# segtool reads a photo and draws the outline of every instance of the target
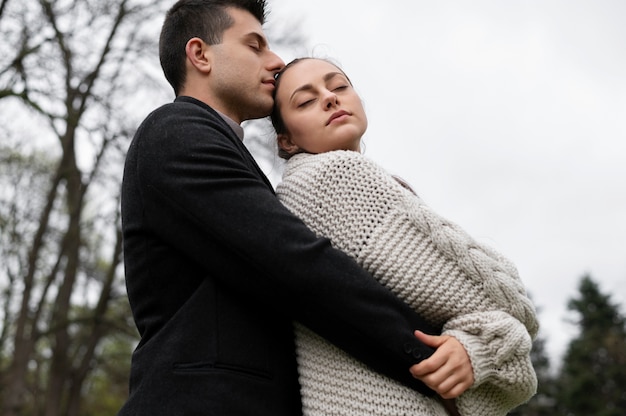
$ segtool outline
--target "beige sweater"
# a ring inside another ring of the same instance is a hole
[[[283,180],[276,189],[280,200],[318,234],[329,238],[334,246],[344,251],[429,321],[444,328],[443,333],[458,338],[469,354],[475,377],[475,384],[455,401],[462,416],[504,415],[513,408],[526,401],[535,393],[537,380],[530,359],[531,342],[539,329],[534,308],[513,265],[498,253],[475,241],[456,225],[438,216],[415,195],[403,187],[390,175],[374,163],[356,152],[337,151],[316,155],[302,154],[294,156],[286,165]],[[301,325],[296,324],[297,351],[304,415],[446,415],[445,411],[436,399],[423,396],[375,372]]]

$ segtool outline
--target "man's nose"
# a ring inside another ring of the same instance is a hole
[[[267,68],[271,71],[272,71],[276,73],[280,71],[285,65],[284,61],[276,54],[272,51],[268,51],[269,53]]]

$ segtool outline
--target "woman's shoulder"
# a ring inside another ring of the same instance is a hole
[[[390,192],[399,193],[402,188],[390,173],[389,173],[374,161],[357,152],[340,150],[316,154],[299,154],[292,157],[285,166],[282,184],[283,188],[289,185],[294,186],[301,190],[311,188],[330,189],[355,192],[358,190],[364,192],[386,193]]]
[[[296,154],[289,159],[289,163],[296,161],[300,163],[329,163],[333,161],[340,160],[357,160],[363,158],[363,155],[355,151],[341,150],[334,150],[326,152],[314,154],[310,153],[300,153]]]
[[[287,163],[286,170],[300,170],[304,169],[313,170],[321,170],[325,171],[332,170],[356,170],[367,169],[381,170],[383,169],[372,160],[355,151],[339,150],[315,154],[309,154],[305,153],[294,155]]]

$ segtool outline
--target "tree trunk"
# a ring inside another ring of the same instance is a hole
[[[13,340],[14,352],[11,363],[2,380],[3,390],[3,398],[1,410],[3,416],[20,416],[23,405],[27,386],[26,379],[28,364],[34,350],[35,339],[34,334],[34,324],[31,318],[30,304],[39,254],[44,244],[43,240],[48,228],[50,218],[57,195],[57,190],[60,183],[62,169],[60,165],[53,179],[47,196],[46,203],[39,220],[39,225],[30,250],[26,274],[24,278],[24,288],[20,308],[16,318],[15,333]]]
[[[64,153],[63,157],[66,175],[67,193],[66,197],[69,214],[69,223],[63,246],[64,250],[60,255],[64,257],[66,262],[62,282],[58,291],[51,323],[54,329],[51,364],[45,403],[45,416],[59,416],[64,413],[64,398],[67,399],[67,386],[72,374],[73,364],[69,359],[71,340],[69,332],[69,323],[71,319],[71,298],[77,278],[80,261],[81,235],[80,231],[83,203],[81,173],[76,163],[74,145],[74,131],[70,131],[64,142]]]
[[[86,342],[86,350],[82,358],[80,365],[74,373],[68,395],[67,416],[80,416],[81,393],[84,382],[91,369],[91,363],[94,358],[97,345],[105,335],[107,331],[106,324],[106,314],[108,310],[109,302],[116,275],[116,270],[121,260],[123,244],[121,229],[118,229],[116,233],[116,241],[115,246],[104,284],[96,307],[93,316],[93,328]]]

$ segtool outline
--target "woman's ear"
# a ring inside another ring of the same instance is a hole
[[[208,45],[201,39],[197,37],[193,37],[187,42],[185,50],[188,62],[199,71],[205,73],[209,73],[211,69],[211,64],[210,45]]]
[[[277,138],[278,146],[286,152],[291,155],[295,154],[296,153],[300,150],[298,146],[292,141],[288,134],[283,133],[279,133],[278,135],[277,133]]]

